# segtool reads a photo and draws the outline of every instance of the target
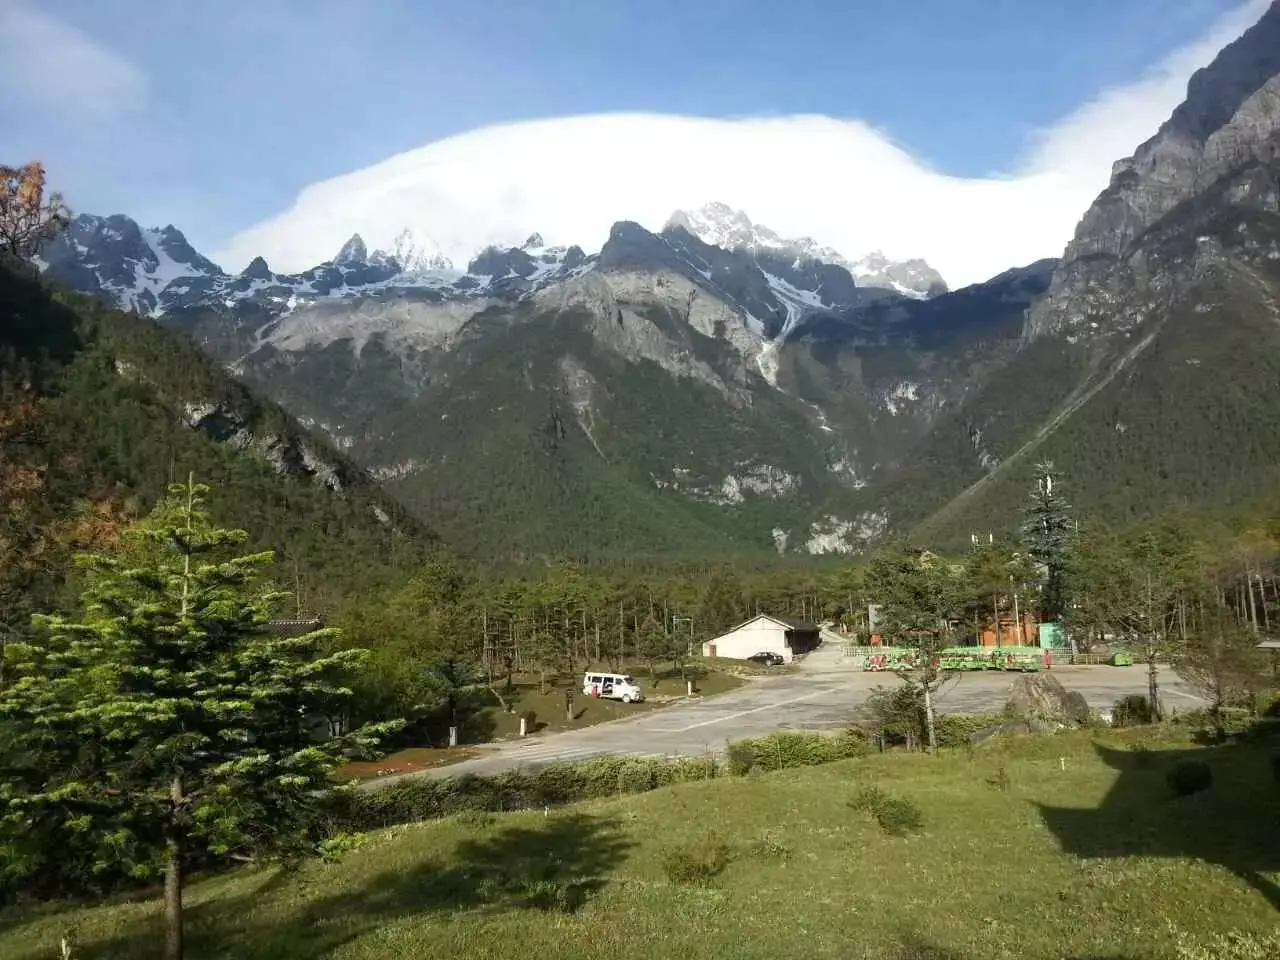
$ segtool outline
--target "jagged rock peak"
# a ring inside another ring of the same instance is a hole
[[[546,245],[541,233],[534,232],[525,240],[520,249],[524,250],[539,249]]]
[[[273,275],[265,259],[261,256],[257,256],[250,262],[242,272],[240,276],[254,280],[266,280],[271,279]]]
[[[1280,128],[1280,3],[1273,3],[1258,21],[1189,79],[1187,96],[1158,131],[1129,157],[1114,163],[1110,183],[1082,218],[1064,258],[1065,262],[1097,254],[1122,255],[1128,245],[1159,218],[1233,168],[1277,149],[1275,138]]]
[[[1221,50],[1211,63],[1189,78],[1187,96],[1155,134],[1136,149],[1133,155],[1114,164],[1111,180],[1082,217],[1054,275],[1048,295],[1031,309],[1023,331],[1028,339],[1053,333],[1088,319],[1082,305],[1091,299],[1085,295],[1115,267],[1141,254],[1143,240],[1161,220],[1220,181],[1258,164],[1272,163],[1280,153],[1280,3],[1273,3],[1254,26]]]
[[[354,233],[343,245],[335,257],[333,262],[337,265],[350,264],[362,264],[367,262],[368,256],[367,246],[359,233]]]

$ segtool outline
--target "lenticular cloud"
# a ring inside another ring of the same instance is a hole
[[[603,243],[614,221],[633,220],[656,231],[674,210],[722,200],[786,237],[808,236],[855,259],[876,248],[892,258],[924,257],[955,287],[985,279],[1005,269],[1061,253],[1079,218],[1108,180],[1111,164],[1151,135],[1183,97],[1188,76],[1257,19],[1266,2],[1252,2],[1221,20],[1206,38],[1174,54],[1135,83],[1105,92],[1038,136],[1030,153],[1007,175],[961,179],[930,168],[865,123],[822,116],[719,119],[636,113],[575,116],[483,128],[393,156],[379,164],[307,186],[289,209],[234,236],[217,257],[225,268],[236,270],[260,254],[278,271],[297,271],[331,258],[350,235],[359,232],[371,248],[389,249],[407,228],[420,246],[435,247],[461,266],[487,244],[516,245],[536,231],[550,244],[578,244],[591,253]]]

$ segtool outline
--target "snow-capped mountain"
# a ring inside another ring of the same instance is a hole
[[[754,223],[744,211],[734,209],[723,202],[713,201],[696,210],[677,210],[668,218],[667,227],[682,227],[705,242],[724,249],[795,256],[844,267],[859,285],[891,290],[906,296],[924,298],[946,293],[948,288],[942,276],[925,261],[917,258],[899,262],[889,260],[881,251],[875,251],[856,261],[851,260],[835,249],[821,245],[810,237],[784,238],[765,225]]]
[[[165,300],[178,292],[198,289],[203,293],[210,292],[227,278],[221,269],[193,249],[180,231],[173,227],[143,229],[128,216],[114,215],[109,217],[79,216],[42,250],[37,265],[76,289],[102,293],[122,308],[151,315],[163,312]]]
[[[753,227],[757,250],[738,242],[742,236],[698,222],[696,232],[674,222],[659,235],[634,225],[614,235],[600,252],[589,256],[579,247],[549,246],[537,232],[517,247],[483,249],[460,272],[434,243],[407,229],[398,235],[391,251],[371,250],[359,233],[350,237],[331,259],[298,274],[275,273],[263,257],[256,257],[238,274],[230,274],[195,251],[176,228],[143,229],[127,217],[82,215],[42,252],[41,269],[81,291],[101,294],[122,308],[159,318],[206,307],[221,311],[251,304],[275,317],[289,317],[314,307],[331,317],[334,307],[348,301],[355,313],[364,302],[412,300],[440,304],[471,302],[477,311],[489,300],[514,301],[598,267],[609,269],[622,262],[648,270],[671,266],[741,309],[764,340],[784,339],[803,315],[851,307],[888,293],[861,289],[836,253],[812,244],[799,254],[794,244],[773,241],[770,230]],[[721,218],[721,227],[751,223],[743,215]]]
[[[344,243],[333,259],[298,274],[278,274],[259,256],[237,275],[229,274],[194,250],[176,227],[144,229],[127,216],[79,215],[68,228],[42,250],[37,264],[41,270],[78,290],[101,294],[121,308],[156,317],[205,306],[229,308],[250,301],[286,314],[313,302],[336,299],[414,295],[436,300],[474,298],[478,296],[519,296],[542,284],[572,276],[587,260],[580,247],[547,247],[535,233],[520,248],[482,250],[462,272],[430,244],[406,230],[398,237],[393,251],[370,251],[358,233]]]

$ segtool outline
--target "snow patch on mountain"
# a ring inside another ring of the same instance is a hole
[[[948,288],[941,275],[923,260],[891,261],[880,251],[874,251],[855,261],[830,246],[821,245],[810,237],[784,238],[765,225],[754,223],[746,213],[719,201],[712,201],[695,210],[677,210],[668,218],[667,225],[682,227],[705,242],[729,250],[743,249],[753,252],[792,253],[799,261],[806,258],[845,267],[859,285],[888,289],[909,297],[921,299],[947,292]]]
[[[919,388],[916,383],[909,381],[903,381],[894,385],[885,395],[883,401],[886,410],[892,415],[897,415],[904,407],[907,402],[919,400]]]

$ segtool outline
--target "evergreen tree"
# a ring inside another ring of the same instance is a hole
[[[30,851],[35,843],[57,850],[63,837],[91,853],[96,869],[118,869],[123,862],[135,876],[164,875],[165,957],[177,960],[183,955],[182,897],[185,867],[211,857],[279,855],[292,858],[308,850],[313,814],[331,787],[330,773],[346,756],[367,754],[397,723],[378,724],[334,739],[324,738],[325,718],[341,708],[350,692],[341,684],[368,652],[354,649],[318,657],[331,630],[294,638],[274,636],[267,628],[272,606],[282,595],[271,590],[262,573],[272,554],[234,555],[246,533],[215,528],[203,505],[207,488],[191,482],[173,487],[149,518],[127,531],[131,546],[116,557],[83,556],[86,578],[83,618],[37,617],[40,642],[9,647],[12,681],[0,693],[0,719],[14,740],[0,770],[0,845]]]
[[[675,652],[676,642],[672,635],[655,616],[649,615],[640,625],[637,641],[639,654],[648,667],[651,681],[656,685],[658,680],[657,671],[658,663],[672,659]]]
[[[1055,475],[1052,462],[1042,462],[1036,465],[1034,483],[1022,526],[1023,539],[1029,554],[1039,567],[1042,579],[1041,602],[1041,616],[1044,621],[1059,621],[1065,612],[1065,566],[1073,529],[1068,506],[1062,494],[1060,479]]]
[[[703,596],[698,619],[698,625],[707,638],[718,636],[742,622],[745,607],[741,585],[737,577],[729,570],[721,569],[712,573]]]

